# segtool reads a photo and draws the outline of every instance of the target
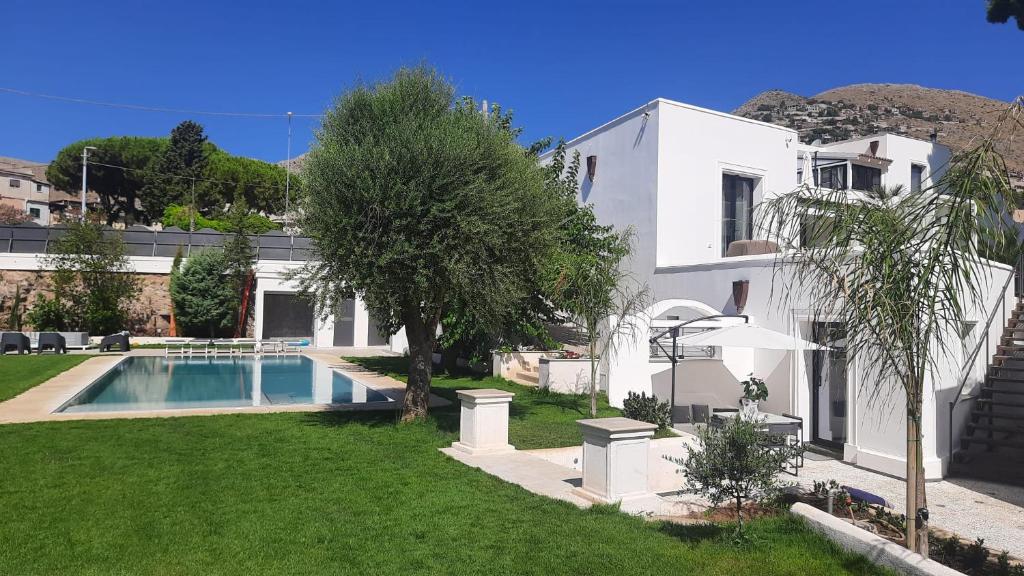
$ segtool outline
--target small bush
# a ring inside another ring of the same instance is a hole
[[[657,425],[660,430],[671,426],[671,408],[668,402],[661,402],[653,395],[648,398],[644,392],[638,394],[630,391],[623,404],[623,413],[625,417]]]
[[[63,305],[56,298],[48,299],[42,295],[38,295],[31,309],[26,313],[26,319],[30,325],[32,325],[35,331],[41,332],[54,331],[67,331],[67,313]]]

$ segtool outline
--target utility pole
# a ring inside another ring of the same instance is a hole
[[[288,123],[287,136],[286,175],[286,204],[284,217],[285,229],[291,236],[291,230],[288,224],[288,217],[290,209],[290,175],[292,167],[291,162],[292,121],[293,112],[288,111],[287,116]]]
[[[194,176],[191,180],[191,199],[190,218],[189,231],[190,233],[194,231],[195,221],[196,206],[195,205],[195,179]]]
[[[82,180],[82,185],[80,203],[81,201],[81,222],[86,222],[87,191],[87,176],[88,156],[89,150],[94,150],[97,148],[90,146],[83,147]]]

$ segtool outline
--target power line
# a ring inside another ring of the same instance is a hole
[[[81,104],[139,111],[155,112],[226,117],[276,119],[288,118],[289,113],[259,113],[204,111],[130,104],[116,103],[73,97],[69,97],[32,92],[8,87],[0,87],[0,92],[29,97]],[[291,116],[303,118],[322,118],[323,114],[291,114]]]
[[[174,178],[196,182],[205,182],[235,186],[251,186],[258,185],[268,189],[280,191],[284,191],[284,187],[279,185],[267,183],[266,181],[244,182],[237,182],[190,176],[163,173],[145,169],[134,168],[116,165],[90,160],[88,166],[100,166],[128,171],[143,173],[164,178]]]

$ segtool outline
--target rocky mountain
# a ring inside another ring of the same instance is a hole
[[[960,91],[936,89],[904,84],[857,84],[832,89],[810,97],[806,97],[779,90],[770,90],[759,94],[735,110],[734,114],[789,127],[799,131],[801,141],[808,143],[818,140],[825,143],[882,132],[886,132],[927,139],[934,133],[939,142],[958,150],[966,148],[979,139],[989,135],[997,124],[1000,116],[1009,107],[1009,103]],[[1024,171],[1024,145],[1004,150],[1008,167],[1019,178]]]

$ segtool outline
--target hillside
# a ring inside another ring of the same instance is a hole
[[[810,97],[806,97],[779,90],[771,90],[759,94],[735,110],[735,114],[797,129],[803,142],[818,140],[824,143],[882,132],[887,132],[925,139],[936,131],[938,141],[956,150],[964,149],[979,138],[990,134],[1000,114],[1008,108],[1008,103],[960,91],[936,89],[904,84],[856,84],[832,89]],[[1018,175],[1024,172],[1024,147],[1018,146],[1005,152],[1009,168]]]

